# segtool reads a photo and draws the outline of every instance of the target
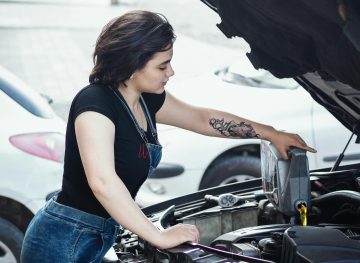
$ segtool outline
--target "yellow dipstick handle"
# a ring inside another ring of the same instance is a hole
[[[300,214],[300,218],[301,224],[302,226],[306,226],[307,224],[307,209],[306,205],[302,203],[297,206],[297,208]]]

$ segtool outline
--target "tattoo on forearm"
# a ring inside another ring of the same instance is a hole
[[[224,119],[220,119],[212,118],[209,121],[210,126],[221,133],[222,135],[226,137],[243,138],[259,138],[259,134],[256,133],[254,129],[250,124],[246,124],[245,122],[236,123],[236,122],[232,120],[226,123]]]

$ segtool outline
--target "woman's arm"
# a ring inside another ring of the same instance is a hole
[[[197,242],[200,235],[194,226],[185,224],[175,226],[161,232],[148,220],[134,201],[126,187],[116,173],[114,161],[114,147],[115,125],[106,117],[98,113],[89,111],[80,114],[76,119],[75,124],[75,128],[77,140],[82,162],[84,167],[88,183],[94,194],[99,201],[111,216],[120,224],[127,229],[135,233],[149,242],[160,248],[165,248],[172,247],[184,242]]]
[[[182,128],[209,136],[244,139],[251,138],[257,138],[271,141],[279,151],[282,156],[286,159],[288,158],[286,151],[291,146],[299,147],[311,152],[317,152],[309,146],[301,139],[299,135],[279,131],[270,126],[259,123],[237,116],[233,114],[212,109],[196,107],[181,101],[167,92],[164,104],[163,105],[156,115],[157,122]]]

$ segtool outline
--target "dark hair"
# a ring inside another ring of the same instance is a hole
[[[89,78],[90,83],[99,83],[116,87],[128,80],[133,73],[137,70],[143,68],[155,53],[167,50],[171,48],[176,37],[172,27],[164,16],[160,14],[147,11],[132,11],[110,21],[103,29],[97,40],[95,50],[93,56],[94,67]]]

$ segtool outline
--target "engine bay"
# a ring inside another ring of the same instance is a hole
[[[115,248],[118,257],[121,262],[280,262],[284,263],[301,262],[359,262],[360,256],[360,170],[356,165],[341,167],[334,172],[326,169],[309,172],[305,151],[292,149],[290,160],[283,160],[272,146],[265,142],[261,145],[263,179],[252,180],[227,186],[200,191],[194,194],[144,209],[144,212],[160,230],[179,223],[196,224],[200,233],[200,244],[189,243],[167,250],[159,250],[127,230],[123,231]]]

